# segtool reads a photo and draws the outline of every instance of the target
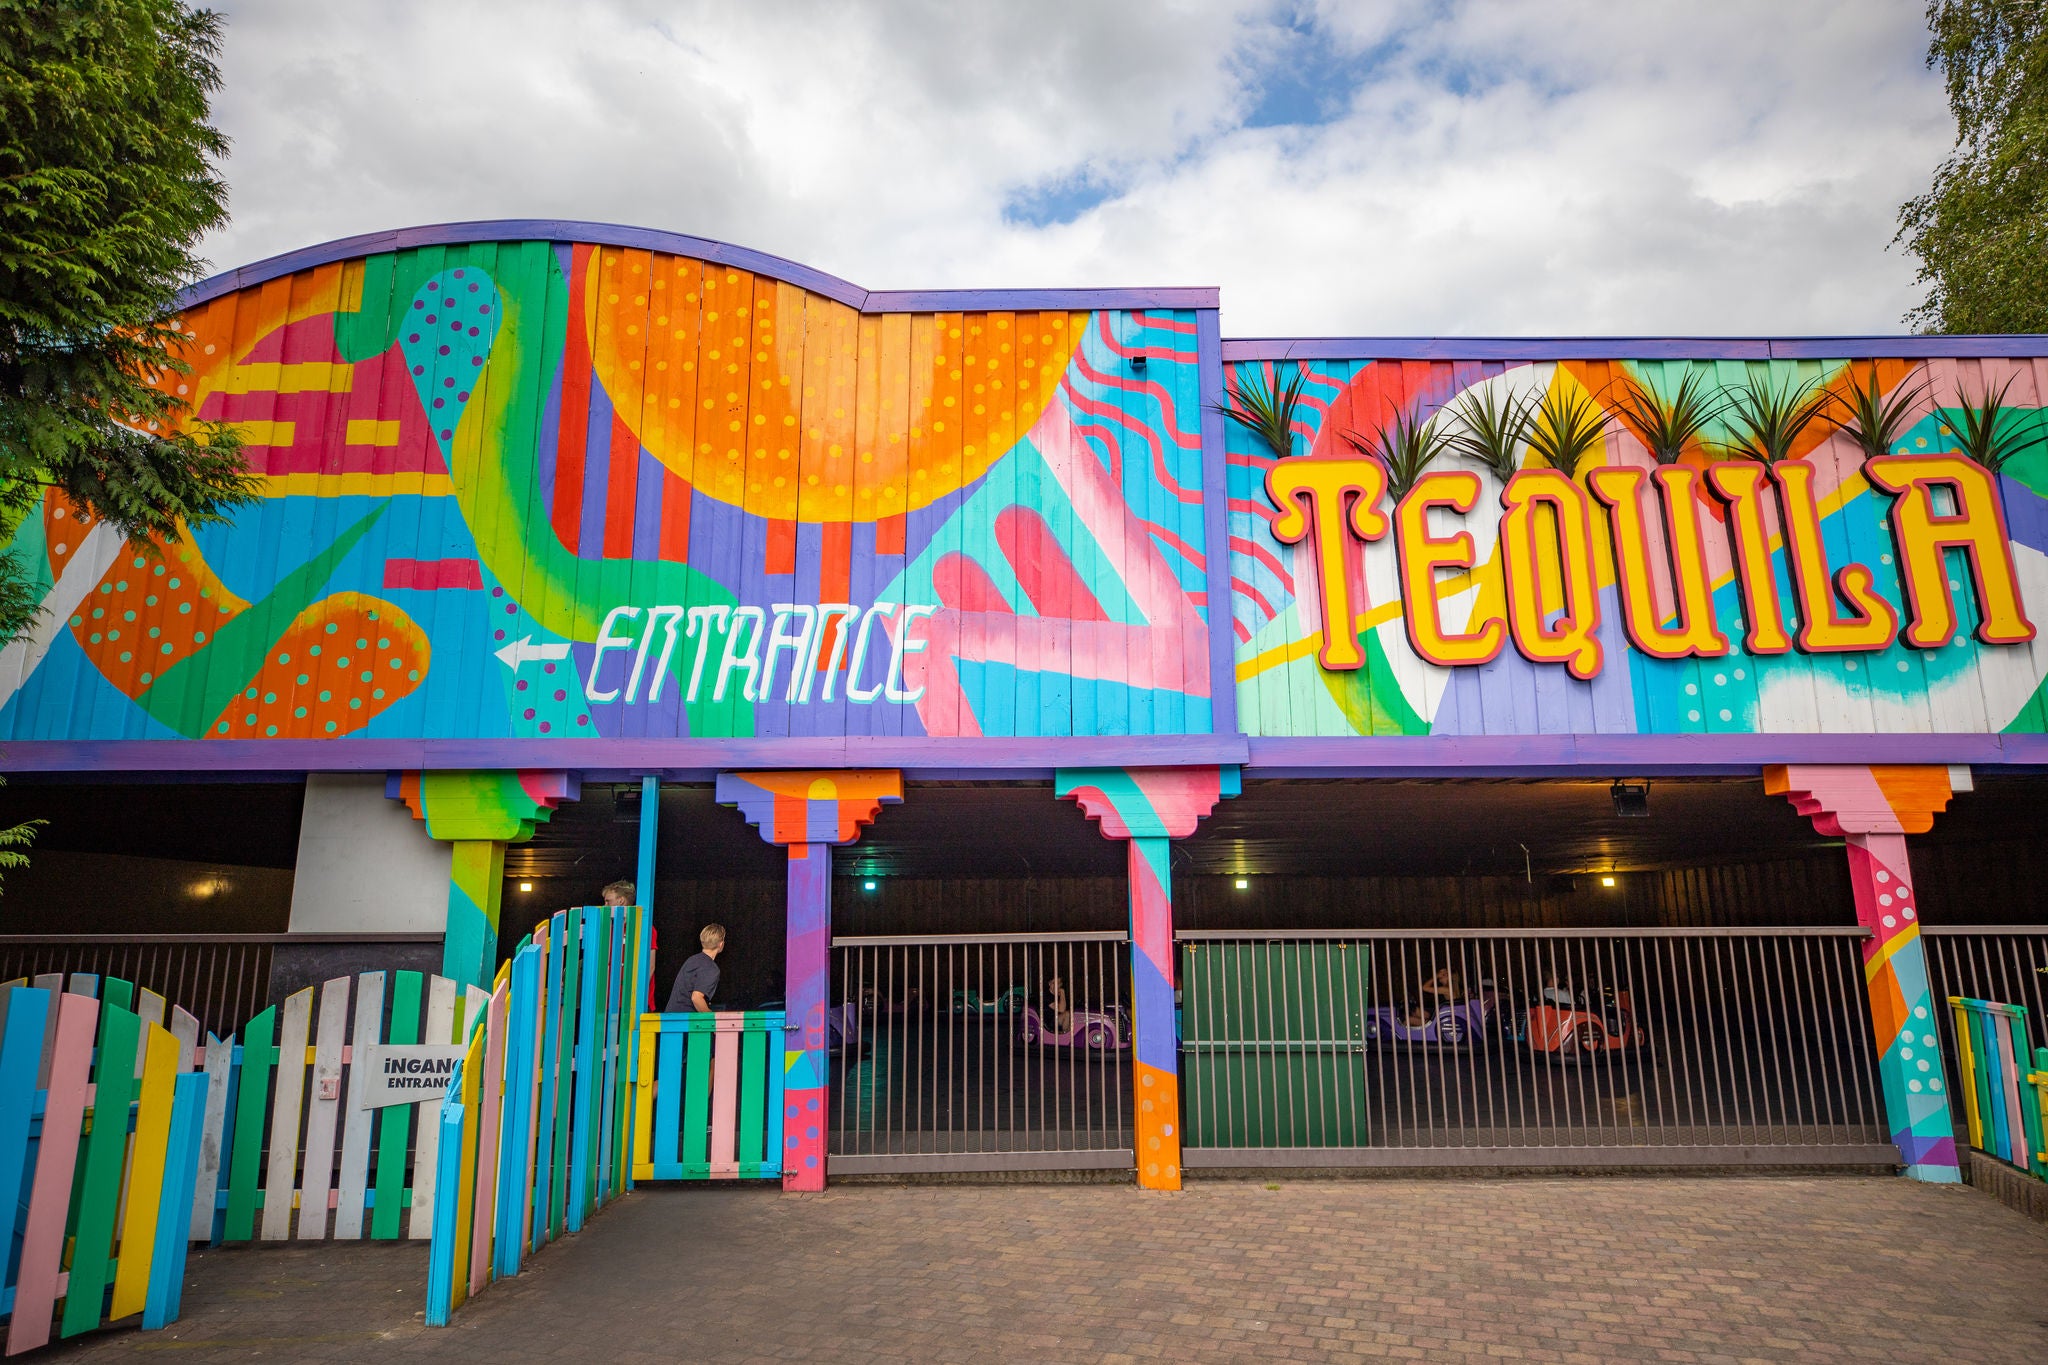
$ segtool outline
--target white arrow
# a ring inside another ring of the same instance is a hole
[[[535,645],[530,636],[524,636],[494,653],[507,667],[515,671],[525,662],[556,660],[565,658],[570,654],[570,642],[558,642]]]

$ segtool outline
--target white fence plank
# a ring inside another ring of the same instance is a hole
[[[313,988],[308,987],[286,999],[282,1012],[269,1143],[269,1156],[263,1184],[264,1204],[259,1236],[263,1240],[280,1241],[289,1239],[299,1143]]]
[[[300,1207],[296,1236],[301,1240],[324,1240],[327,1236],[329,1195],[333,1179],[337,1120],[340,1112],[343,1059],[352,977],[327,980],[321,987],[312,1085],[306,1100],[307,1117]]]
[[[211,1241],[223,1160],[223,1144],[234,1043],[233,1035],[223,1039],[209,1032],[205,1053],[205,1070],[209,1078],[205,1116],[201,1139],[190,1228],[190,1240]]]
[[[373,1112],[361,1108],[368,1050],[382,1039],[386,974],[380,971],[364,972],[358,979],[344,1123],[338,1200],[332,1235],[335,1239],[354,1240],[362,1237]]]
[[[432,1203],[438,1164],[439,1124],[436,1120],[440,1109],[438,1103],[419,1108],[413,1168],[411,1212],[408,1235],[412,1240],[428,1240],[432,1230]],[[429,977],[424,1038],[433,1044],[463,1041],[456,1022],[456,987],[451,979],[437,975]]]

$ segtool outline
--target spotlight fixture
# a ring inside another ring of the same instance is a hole
[[[878,884],[876,880],[872,879],[866,879],[863,883],[863,890],[867,892],[874,892],[877,888]]]
[[[1615,815],[1619,817],[1648,817],[1649,785],[1647,781],[1634,783],[1617,780],[1611,785],[1610,793]]]
[[[1603,875],[1601,878],[1601,885],[1605,888],[1612,888],[1616,886],[1616,878],[1612,875]]]
[[[1249,882],[1248,878],[1242,877],[1235,878],[1235,889],[1240,891],[1247,890],[1249,886]]]
[[[529,881],[521,881],[518,886],[519,891],[523,893],[529,893],[533,891],[533,883]]]

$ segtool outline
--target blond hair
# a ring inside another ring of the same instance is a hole
[[[726,932],[723,926],[715,923],[704,926],[699,932],[700,946],[706,950],[723,945],[726,939]]]
[[[609,884],[602,889],[601,898],[619,897],[619,904],[630,905],[635,903],[635,885],[633,881],[622,879]]]

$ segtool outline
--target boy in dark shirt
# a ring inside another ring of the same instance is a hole
[[[722,925],[712,924],[704,927],[699,936],[702,951],[687,960],[677,975],[664,1012],[711,1012],[720,974],[716,961],[725,944],[726,934]]]

